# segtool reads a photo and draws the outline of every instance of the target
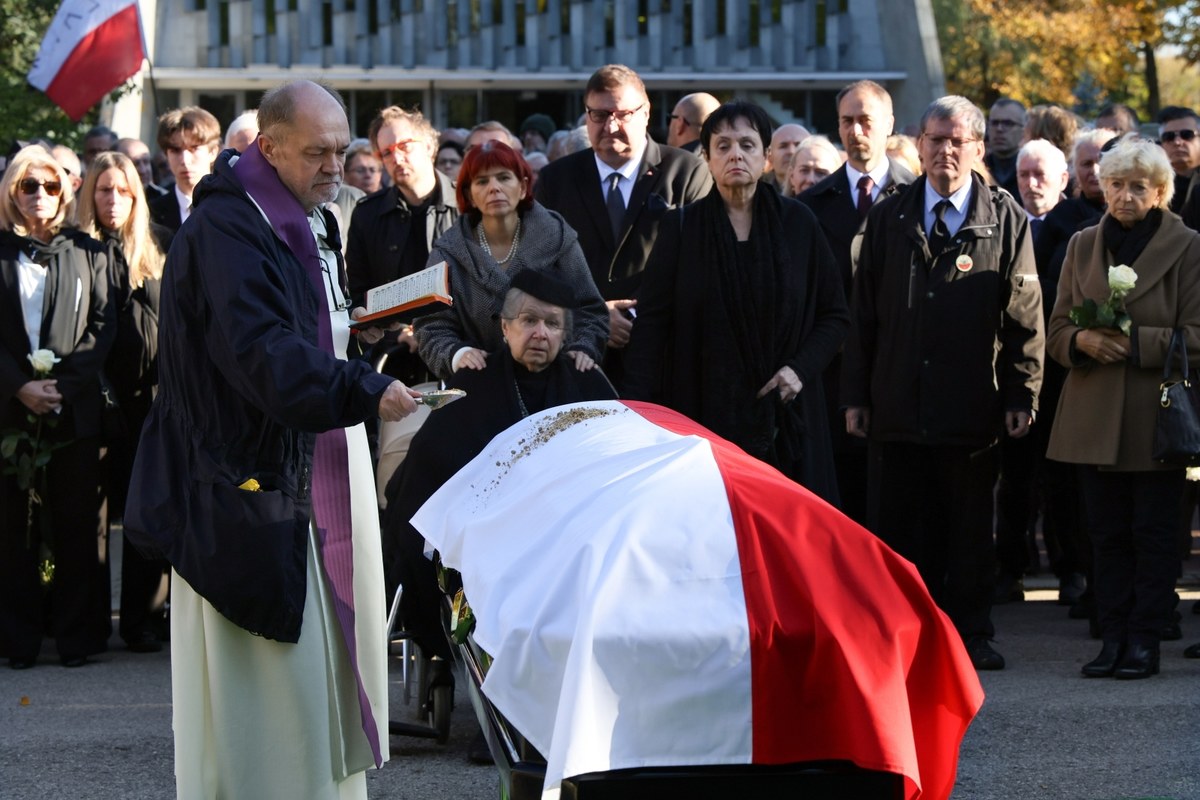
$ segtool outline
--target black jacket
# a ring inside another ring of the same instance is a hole
[[[228,150],[197,188],[192,220],[178,233],[164,269],[160,316],[159,390],[142,435],[133,469],[124,531],[143,550],[166,557],[185,580],[227,618],[247,630],[286,642],[298,641],[305,598],[312,459],[316,433],[361,422],[376,413],[379,399],[391,380],[374,372],[365,361],[341,361],[317,345],[319,298],[300,263],[270,227],[232,172]],[[257,493],[237,488],[251,477],[264,489]]]
[[[593,150],[589,149],[563,157],[543,168],[535,188],[536,199],[549,209],[558,212],[579,235],[579,241],[597,287],[605,300],[636,298],[643,271],[654,244],[660,222],[668,210],[685,205],[706,196],[712,185],[712,179],[705,163],[689,152],[648,141],[626,211],[622,236],[614,241]]]
[[[18,255],[34,253],[33,260],[47,268],[39,348],[52,350],[62,361],[54,367],[51,377],[57,380],[57,389],[64,398],[61,419],[70,420],[71,425],[57,428],[63,437],[79,438],[101,434],[101,401],[99,375],[115,336],[115,309],[109,298],[108,261],[106,247],[78,230],[67,228],[55,236],[50,243],[42,245],[8,232],[0,232],[0,429],[22,423],[29,411],[16,397],[18,390],[35,376],[28,358],[31,352],[18,285]]]
[[[846,296],[850,297],[854,270],[854,260],[861,246],[861,237],[866,223],[857,212],[857,196],[849,187],[845,164],[818,183],[801,193],[796,199],[810,208],[818,220],[836,260]],[[875,202],[878,203],[915,179],[911,172],[900,163],[889,159],[888,180]]]
[[[392,186],[361,199],[350,216],[346,255],[347,280],[352,303],[360,307],[368,290],[421,270],[427,265],[423,259],[420,263],[405,263],[407,238],[412,234],[412,216],[398,189]],[[447,175],[437,172],[437,184],[425,222],[425,231],[414,232],[425,237],[426,252],[432,250],[434,242],[453,225],[458,216],[454,185]]]
[[[1002,431],[1005,410],[1034,410],[1042,378],[1044,339],[1041,299],[1026,214],[1005,191],[989,187],[975,174],[965,223],[939,253],[930,254],[924,226],[925,177],[873,207],[869,214],[851,304],[852,327],[844,350],[841,405],[870,407],[870,435],[873,440],[982,447],[992,444]]]

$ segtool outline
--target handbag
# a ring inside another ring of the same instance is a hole
[[[1182,330],[1174,330],[1169,344],[1163,370],[1163,380],[1159,388],[1159,407],[1156,418],[1152,458],[1158,462],[1182,467],[1200,465],[1200,391],[1190,380],[1186,345]],[[1173,379],[1173,365],[1178,354],[1182,379]]]

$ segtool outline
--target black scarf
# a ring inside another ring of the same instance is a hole
[[[1105,248],[1113,257],[1115,265],[1131,265],[1138,259],[1160,227],[1163,217],[1162,209],[1154,208],[1132,226],[1127,229],[1111,216],[1105,216],[1102,226],[1102,235]]]
[[[779,466],[781,446],[789,460],[801,449],[802,423],[792,406],[780,404],[777,392],[756,400],[756,391],[769,381],[791,353],[798,336],[795,310],[796,298],[788,296],[789,276],[798,268],[785,245],[780,198],[775,191],[759,189],[753,197],[751,234],[747,243],[738,242],[721,194],[715,189],[698,204],[703,224],[710,286],[717,290],[728,321],[728,337],[738,359],[735,369],[707,369],[702,402],[724,397],[725,408],[707,409],[705,414],[722,418],[728,425],[723,434],[760,459]],[[729,383],[738,370],[744,378],[731,397]]]

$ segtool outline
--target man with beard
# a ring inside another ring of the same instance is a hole
[[[351,215],[346,254],[348,284],[353,305],[362,307],[367,290],[424,269],[434,241],[453,225],[458,216],[454,187],[450,178],[436,170],[434,163],[438,150],[438,133],[419,111],[407,111],[393,105],[380,111],[369,127],[368,136],[393,185],[360,201]],[[386,371],[412,385],[429,379],[419,356],[411,325],[394,323],[387,332],[375,327],[362,333],[362,342],[390,351]]]
[[[1025,107],[1018,101],[1008,98],[1001,98],[993,104],[988,116],[986,140],[986,155],[982,161],[991,173],[997,185],[1005,188],[1020,204],[1020,196],[1016,176],[1016,156],[1021,143],[1027,116]]]

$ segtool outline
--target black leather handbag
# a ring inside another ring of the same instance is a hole
[[[1160,406],[1157,413],[1152,456],[1156,461],[1182,467],[1200,465],[1200,388],[1190,381],[1186,344],[1182,330],[1174,330],[1169,344],[1163,371],[1163,380],[1160,386]],[[1181,380],[1172,378],[1176,372],[1182,376]],[[1173,367],[1177,359],[1180,365],[1176,371]]]

